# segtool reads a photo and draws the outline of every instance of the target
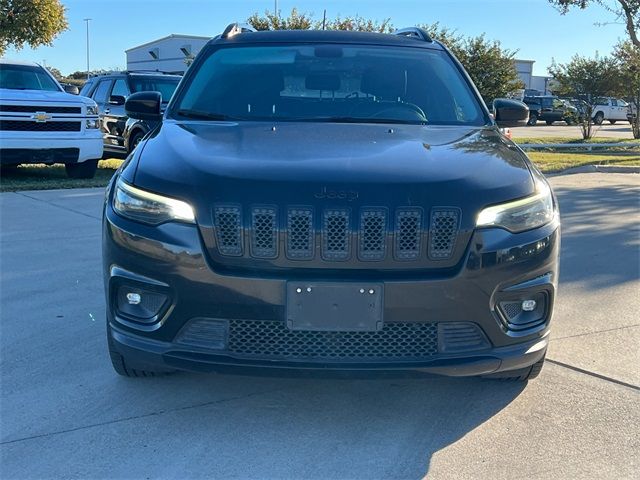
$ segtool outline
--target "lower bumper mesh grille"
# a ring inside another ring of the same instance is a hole
[[[382,330],[373,332],[347,332],[301,331],[289,330],[283,321],[251,320],[232,320],[194,319],[178,335],[176,342],[201,347],[209,344],[213,348],[219,348],[221,335],[227,340],[226,352],[237,356],[276,360],[324,360],[328,361],[387,360],[412,360],[428,358],[438,353],[438,323],[395,322],[385,324]],[[224,325],[228,330],[223,334],[221,329],[211,325]]]

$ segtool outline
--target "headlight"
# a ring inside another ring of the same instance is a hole
[[[97,105],[88,105],[86,109],[86,115],[98,115],[98,109]]]
[[[89,119],[91,120],[86,120],[86,129],[99,129],[100,127],[99,119]]]
[[[537,193],[532,196],[522,199],[494,206],[488,207],[481,211],[477,218],[476,226],[481,227],[488,227],[492,226],[506,229],[512,233],[516,233],[540,227],[552,221],[555,215],[552,194],[547,184],[539,183],[537,187]]]
[[[117,181],[113,199],[113,207],[116,212],[124,217],[147,224],[156,225],[170,221],[177,221],[189,223],[195,223],[195,217],[192,207],[187,203],[176,199],[170,198],[143,190],[129,185],[120,178]]]

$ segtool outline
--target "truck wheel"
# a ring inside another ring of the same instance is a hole
[[[546,353],[544,357],[537,362],[528,367],[516,370],[501,372],[493,374],[485,375],[484,378],[505,381],[512,381],[525,382],[534,379],[539,376],[544,364]]]
[[[617,120],[609,120],[609,122],[612,126],[613,125],[615,124]]]
[[[528,126],[534,126],[537,124],[538,116],[535,112],[531,112],[529,116],[529,119],[527,123]]]
[[[66,173],[69,178],[80,179],[88,179],[94,177],[97,169],[98,160],[89,160],[79,163],[69,164],[65,164]]]
[[[604,116],[603,112],[599,112],[595,115],[594,119],[594,123],[598,125],[600,125],[602,124],[604,120]]]
[[[119,353],[115,349],[110,333],[109,327],[107,327],[107,335],[109,356],[114,370],[119,375],[127,377],[149,377],[166,375],[173,372],[167,370],[145,370],[133,368],[133,366]]]

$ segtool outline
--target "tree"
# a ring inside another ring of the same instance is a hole
[[[583,139],[590,139],[593,134],[592,108],[591,103],[595,97],[614,95],[619,91],[621,79],[618,62],[613,57],[601,57],[597,55],[593,58],[589,58],[575,55],[567,64],[557,64],[554,60],[548,72],[554,77],[557,85],[554,89],[554,93],[563,96],[571,96],[578,97],[587,101],[586,111],[579,123]]]
[[[432,37],[446,45],[458,59],[469,74],[485,101],[489,102],[496,98],[504,97],[518,89],[523,88],[523,82],[519,79],[514,62],[516,51],[501,48],[500,42],[486,39],[484,35],[473,37],[465,37],[446,27],[442,27],[437,23],[421,25]]]
[[[46,66],[47,70],[57,79],[55,80],[62,81],[63,76],[59,69],[58,69],[54,67]]]
[[[33,48],[43,45],[50,45],[57,36],[69,27],[65,15],[65,7],[57,0],[0,0],[0,55],[4,54],[9,45],[21,50],[26,43]]]
[[[337,30],[360,31],[385,33],[389,33],[395,30],[388,18],[381,21],[366,19],[357,15],[352,17],[348,16],[343,18],[339,16],[333,19],[321,20],[314,20],[314,16],[312,13],[300,12],[294,7],[288,17],[282,17],[279,12],[277,13],[266,11],[263,17],[256,13],[247,19],[247,23],[257,30],[303,30],[316,29]]]
[[[617,21],[622,21],[625,25],[629,37],[636,48],[640,48],[640,40],[638,37],[640,30],[640,0],[550,0],[548,1],[560,9],[561,14],[565,14],[573,7],[577,7],[581,9],[585,9],[591,4],[598,4],[615,15]]]
[[[306,13],[299,13],[297,9],[293,8],[289,17],[282,17],[279,11],[277,13],[266,11],[264,16],[260,16],[257,12],[247,19],[247,23],[257,30],[307,30],[312,28],[313,24],[312,14]]]
[[[618,43],[614,50],[614,55],[619,67],[620,83],[620,94],[631,101],[635,115],[632,122],[632,129],[634,138],[640,138],[640,49],[637,48],[629,41]]]

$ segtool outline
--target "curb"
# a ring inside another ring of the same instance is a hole
[[[578,167],[572,168],[559,172],[554,172],[547,176],[555,176],[576,174],[585,173],[621,173],[640,174],[640,166],[627,166],[605,165],[585,165]]]

